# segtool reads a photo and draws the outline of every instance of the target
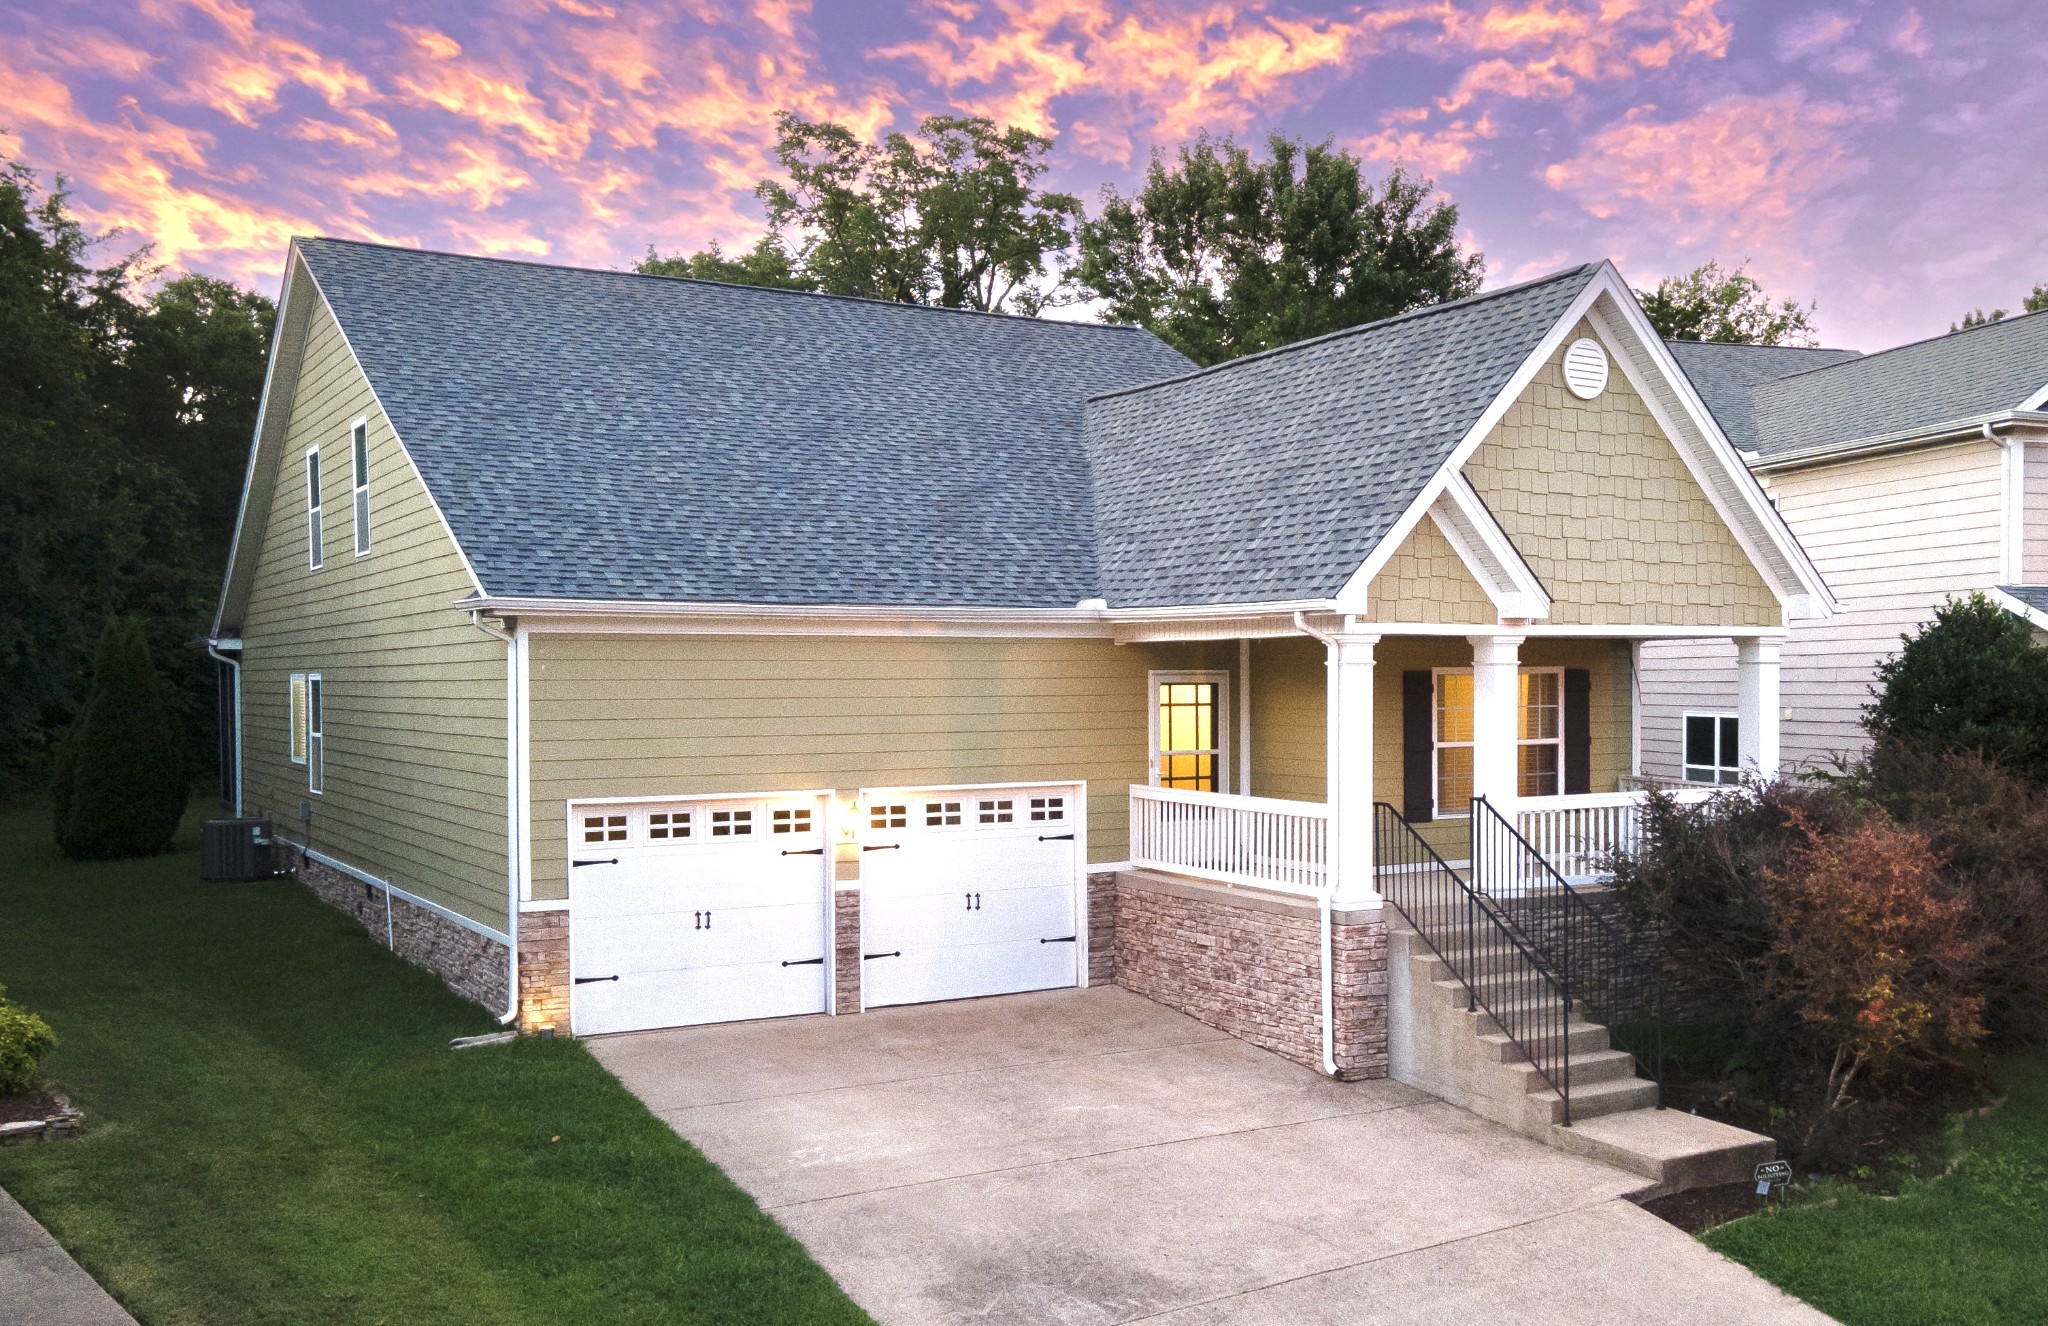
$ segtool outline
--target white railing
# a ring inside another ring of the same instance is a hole
[[[1169,871],[1225,883],[1318,896],[1326,886],[1328,850],[1328,810],[1326,804],[1133,785],[1130,789],[1130,855],[1133,866]]]
[[[1545,858],[1559,875],[1572,882],[1601,878],[1608,874],[1607,861],[1616,850],[1634,852],[1640,847],[1642,809],[1646,802],[1645,791],[1631,790],[1622,792],[1521,798],[1517,804],[1517,828],[1530,845]],[[1673,786],[1665,789],[1683,805],[1711,798],[1716,788]]]

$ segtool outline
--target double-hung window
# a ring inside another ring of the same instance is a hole
[[[1528,668],[1520,671],[1517,721],[1518,794],[1524,796],[1555,796],[1563,791],[1564,741],[1564,673],[1562,668]],[[1435,673],[1434,738],[1435,815],[1440,818],[1466,814],[1473,795],[1473,748],[1475,740],[1473,678],[1470,669],[1440,669]]]
[[[352,507],[355,555],[360,556],[367,554],[371,548],[367,420],[358,420],[351,425],[352,491]]]
[[[307,759],[308,711],[308,679],[306,673],[291,673],[289,684],[289,757],[292,763],[304,765]]]
[[[318,448],[312,448],[305,453],[307,496],[307,525],[309,569],[318,570],[323,566],[324,557],[321,456]]]
[[[1207,792],[1221,791],[1224,785],[1224,755],[1221,724],[1228,714],[1228,675],[1220,672],[1156,672],[1150,675],[1153,697],[1151,724],[1153,753],[1151,779],[1155,786]]]
[[[1726,784],[1740,783],[1741,767],[1738,718],[1732,714],[1689,714],[1683,715],[1683,776],[1686,781]]]
[[[320,794],[324,789],[324,751],[323,688],[321,675],[317,673],[291,673],[289,680],[289,755],[292,762],[306,767],[309,791]]]

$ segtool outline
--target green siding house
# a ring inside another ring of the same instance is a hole
[[[1648,642],[1734,641],[1746,764],[1777,766],[1777,648],[1792,621],[1826,615],[1830,595],[1609,264],[1590,265],[1200,371],[1146,332],[307,239],[290,249],[279,328],[212,647],[234,667],[232,808],[270,819],[300,881],[512,1024],[586,1035],[1116,981],[1340,1078],[1436,1073],[1401,962],[1411,940],[1445,953],[1415,881],[1428,877],[1506,926],[1531,887],[1597,892],[1601,854],[1630,840],[1642,794],[1637,662]],[[1529,858],[1503,874],[1488,833]]]

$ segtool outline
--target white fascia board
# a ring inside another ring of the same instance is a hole
[[[1512,628],[1512,633],[1530,637],[1649,640],[1654,639],[1787,639],[1791,633],[1787,626],[1765,627],[1734,625],[1682,626],[1659,624],[1557,624],[1533,622]],[[1499,622],[1450,623],[1388,623],[1360,621],[1355,629],[1381,636],[1460,638],[1475,634],[1494,634],[1504,631]]]
[[[2048,384],[2044,384],[2041,388],[2025,399],[2017,409],[2021,412],[2032,412],[2048,409]]]
[[[280,370],[280,349],[297,308],[297,286],[294,278],[301,264],[295,239],[288,247],[284,279],[275,313],[272,338],[266,360],[266,370],[252,435],[230,548],[210,634],[217,636],[221,630],[248,517],[248,505],[256,474],[266,423],[273,398],[277,390]]]
[[[1504,618],[1547,619],[1553,603],[1539,580],[1463,474],[1453,475],[1429,515]]]
[[[1994,587],[1985,591],[1987,598],[1998,607],[2027,621],[2037,629],[2048,632],[2048,614],[1999,588]]]
[[[403,439],[389,410],[384,407],[376,386],[353,347],[346,328],[325,297],[316,276],[308,264],[305,269],[308,282],[327,308],[352,363],[372,394],[372,399],[413,475],[456,553],[477,595],[482,596],[487,592],[448,520],[437,498],[428,484]]]
[[[1606,263],[1547,332],[1458,443],[1449,456],[1347,582],[1336,598],[1338,610],[1348,613],[1362,612],[1366,605],[1368,587],[1466,463],[1601,294],[1603,276],[1619,282],[1610,264]]]
[[[1671,422],[1627,354],[1617,355],[1627,376],[1685,457],[1726,523],[1760,568],[1770,573],[1788,613],[1796,617],[1822,618],[1840,610],[1829,588],[1782,517],[1668,351],[1618,273],[1607,263],[1594,283],[1609,298],[1622,326],[1678,401],[1725,483],[1713,483]],[[1596,325],[1617,341],[1611,317],[1595,318]],[[1725,503],[1731,496],[1750,519],[1736,519]],[[1768,548],[1759,548],[1749,531],[1762,535]],[[1767,550],[1776,558],[1758,556]]]
[[[1108,637],[1111,628],[1102,609],[1031,609],[873,605],[808,605],[581,600],[518,596],[475,595],[454,602],[456,610],[516,619],[521,632],[553,634],[629,633],[716,633],[798,635],[950,635]]]

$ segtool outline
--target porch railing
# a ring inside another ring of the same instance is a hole
[[[1646,799],[1644,791],[1633,790],[1611,793],[1521,798],[1516,804],[1515,828],[1551,869],[1571,882],[1587,882],[1603,878],[1609,873],[1609,861],[1616,851],[1634,852],[1640,847],[1642,814]],[[1717,789],[1702,787],[1668,787],[1667,792],[1683,804],[1709,799]]]
[[[1326,887],[1329,829],[1326,804],[1133,785],[1130,789],[1130,855],[1133,866],[1164,870],[1225,883],[1318,896]]]

